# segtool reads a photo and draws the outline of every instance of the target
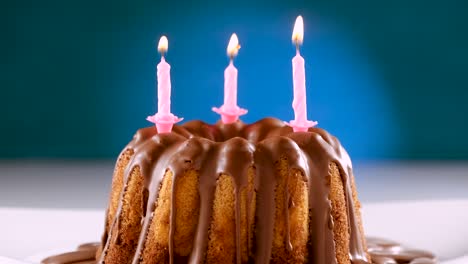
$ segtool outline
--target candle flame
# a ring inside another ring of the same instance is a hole
[[[240,48],[240,47],[237,35],[234,32],[231,37],[227,48],[227,52],[228,56],[232,58],[233,57],[237,55]]]
[[[162,36],[159,41],[158,46],[158,50],[160,53],[164,53],[167,52],[168,48],[168,40],[166,36]]]
[[[303,41],[304,29],[303,19],[302,16],[298,16],[295,22],[295,23],[292,36],[292,40],[294,44],[298,45],[302,44]]]

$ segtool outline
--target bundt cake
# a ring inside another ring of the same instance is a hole
[[[193,121],[174,127],[171,133],[158,134],[155,127],[141,128],[119,156],[114,173],[102,242],[96,257],[99,263],[300,263],[330,264],[357,263],[371,263],[363,232],[360,209],[349,156],[336,138],[320,128],[310,128],[308,132],[294,132],[279,119],[267,118],[252,124],[245,124],[240,121],[230,124],[219,123],[212,125],[199,121]]]

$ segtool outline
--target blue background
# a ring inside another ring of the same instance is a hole
[[[222,104],[223,72],[228,62],[225,52],[230,35],[236,31],[242,47],[235,62],[239,72],[239,105],[250,110],[243,120],[249,122],[268,116],[289,120],[293,117],[291,61],[295,51],[290,39],[294,21],[297,15],[303,15],[305,23],[305,40],[301,50],[306,62],[308,109],[309,117],[337,136],[355,159],[468,159],[468,33],[468,3],[464,1],[413,1],[397,0],[386,3],[379,1],[247,1],[243,0],[229,1],[182,2],[170,1],[37,1],[5,1],[0,9],[2,35],[0,43],[0,87],[1,91],[0,158],[114,158],[138,128],[151,125],[144,119],[156,111],[155,67],[159,59],[156,49],[158,39],[164,33],[169,39],[168,61],[172,66],[172,111],[186,120],[199,119],[214,123],[219,117],[209,109]]]

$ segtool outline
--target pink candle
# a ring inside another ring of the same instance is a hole
[[[163,55],[160,62],[157,66],[157,73],[158,91],[157,89],[158,95],[158,113],[165,114],[170,114],[170,108],[171,100],[170,102],[171,93],[170,70],[170,66],[165,60]]]
[[[162,36],[159,42],[158,47],[158,51],[162,54],[161,61],[157,66],[158,95],[158,111],[155,115],[147,117],[147,120],[155,124],[157,129],[158,133],[170,133],[172,130],[173,124],[179,122],[184,118],[179,118],[171,113],[170,108],[171,87],[170,76],[170,65],[165,61],[164,54],[168,48],[168,41],[166,37]]]
[[[228,45],[227,52],[230,58],[230,62],[224,73],[225,80],[224,85],[224,104],[219,108],[213,107],[212,110],[217,113],[221,115],[222,123],[228,124],[236,122],[239,118],[239,116],[246,114],[248,110],[240,108],[237,104],[237,78],[238,72],[233,63],[233,59],[237,54],[240,47],[238,43],[238,39],[236,34],[233,34]]]
[[[233,65],[233,61],[231,60],[228,66],[225,70],[224,75],[225,80],[224,85],[224,105],[226,110],[234,110],[238,107],[237,104],[237,77],[238,73],[237,68]]]
[[[296,56],[292,59],[293,75],[294,98],[293,101],[292,106],[294,110],[295,119],[291,121],[288,125],[292,127],[294,132],[303,132],[307,131],[309,127],[316,126],[317,122],[307,120],[307,104],[306,97],[305,74],[305,62],[299,51],[299,45],[302,44],[303,36],[303,20],[300,15],[296,20],[296,22],[294,27],[292,39],[294,44],[296,45]]]
[[[305,75],[305,63],[303,58],[300,54],[298,49],[296,55],[292,60],[293,74],[294,99],[292,104],[294,111],[295,116],[295,120],[300,121],[307,121],[307,107],[306,98]]]

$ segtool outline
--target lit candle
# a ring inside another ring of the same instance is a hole
[[[292,59],[293,75],[293,79],[294,97],[292,105],[293,109],[294,109],[295,119],[291,121],[287,124],[292,127],[295,132],[302,132],[307,131],[309,127],[315,126],[318,122],[307,120],[307,111],[305,77],[305,63],[303,58],[300,54],[299,50],[299,46],[302,44],[304,31],[303,20],[301,16],[298,16],[295,23],[292,36],[292,40],[296,47],[296,56]]]
[[[173,124],[179,122],[184,118],[179,118],[171,113],[170,108],[171,100],[170,102],[171,92],[170,69],[170,65],[166,62],[164,56],[168,49],[168,39],[164,36],[162,36],[159,41],[158,46],[158,50],[161,54],[161,60],[157,67],[158,97],[158,111],[155,115],[147,117],[147,120],[155,124],[157,129],[158,133],[170,133],[172,130]]]
[[[170,114],[170,106],[171,100],[170,102],[171,93],[170,70],[170,65],[166,61],[164,55],[166,51],[167,53],[168,47],[168,40],[166,36],[162,36],[158,44],[158,50],[161,54],[161,60],[157,67],[157,75],[158,87],[157,91],[158,95],[158,113],[165,114]]]
[[[221,115],[222,122],[226,124],[233,123],[237,121],[240,116],[246,114],[248,110],[240,108],[237,104],[237,78],[238,72],[233,63],[233,58],[237,55],[240,48],[239,42],[236,34],[233,34],[230,39],[227,49],[227,53],[230,59],[229,64],[224,73],[225,80],[224,85],[224,104],[219,108],[213,107],[212,110],[217,113]]]

